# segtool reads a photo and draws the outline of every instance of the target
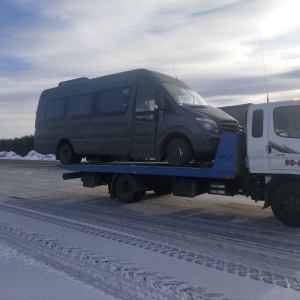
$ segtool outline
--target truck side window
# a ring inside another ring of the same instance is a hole
[[[141,119],[153,119],[155,104],[156,90],[148,80],[144,78],[140,78],[138,82],[135,110],[135,117]]]
[[[256,110],[253,112],[252,127],[252,135],[254,138],[258,138],[263,136],[263,110]]]
[[[275,133],[280,136],[282,137],[291,138],[300,138],[300,106],[298,105],[292,105],[288,106],[283,106],[275,108],[273,112],[274,128]]]
[[[45,115],[45,118],[47,121],[52,120],[56,120],[62,118],[64,113],[65,99],[57,99],[48,102]]]

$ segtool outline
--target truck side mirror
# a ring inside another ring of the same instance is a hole
[[[164,96],[160,94],[159,94],[157,95],[156,96],[155,101],[158,109],[161,110],[166,110],[168,105],[167,106],[167,102]]]

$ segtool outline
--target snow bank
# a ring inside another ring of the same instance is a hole
[[[12,151],[7,152],[5,151],[1,151],[0,154],[0,158],[3,159],[21,159],[23,158],[14,152]]]
[[[54,154],[50,154],[44,155],[37,152],[33,150],[29,152],[23,159],[38,160],[55,160],[55,156]]]
[[[15,159],[34,160],[55,160],[55,156],[54,154],[50,154],[44,155],[32,150],[27,155],[23,157],[19,155],[12,151],[6,152],[8,151],[0,151],[0,159]]]

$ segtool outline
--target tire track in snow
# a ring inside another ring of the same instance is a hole
[[[109,290],[112,294],[115,289],[119,289],[124,299],[136,299],[137,295],[142,299],[204,299],[208,300],[215,299],[220,299],[227,300],[222,293],[206,293],[205,288],[199,287],[193,287],[184,282],[179,282],[170,277],[164,277],[160,276],[154,272],[150,272],[142,268],[137,267],[132,264],[124,263],[111,257],[103,256],[97,253],[63,243],[58,240],[32,231],[27,232],[21,228],[16,227],[6,223],[0,222],[0,234],[9,246],[15,248],[19,251],[35,258],[55,268],[70,274],[78,279],[89,283],[96,287],[103,289],[103,271],[122,278],[126,281],[125,285],[130,285],[124,287],[124,283],[120,285],[120,281],[115,279],[113,285],[111,276],[105,280],[105,285],[108,279],[111,286]],[[146,293],[145,289],[149,290]]]
[[[98,225],[99,215],[95,216],[95,208],[101,216],[102,223],[105,220],[118,219],[119,227],[131,225],[135,229],[139,226],[144,226],[151,227],[152,232],[156,231],[160,232],[162,229],[169,231],[172,227],[172,233],[176,233],[185,235],[186,231],[196,237],[213,238],[220,241],[231,242],[238,244],[243,243],[244,246],[256,247],[259,246],[259,248],[265,247],[267,252],[270,249],[286,254],[295,255],[300,255],[300,250],[298,246],[300,242],[300,236],[293,235],[286,238],[286,232],[279,237],[277,232],[260,228],[249,228],[236,224],[232,225],[226,224],[226,225],[210,220],[197,220],[196,222],[190,218],[188,223],[180,222],[186,218],[178,215],[175,220],[173,219],[163,218],[163,220],[155,219],[155,223],[140,216],[135,214],[124,215],[124,212],[101,209],[98,207],[86,207],[68,204],[68,207],[52,204],[45,212],[45,207],[26,199],[26,202],[22,202],[16,201],[12,206],[20,208],[33,210],[37,212],[46,213],[63,216],[62,211],[68,214],[67,218],[74,219],[80,217],[90,224]],[[194,230],[200,227],[204,230]],[[281,243],[277,242],[280,237]],[[181,229],[184,225],[184,230]]]
[[[10,206],[11,205],[0,205],[0,208],[14,213],[61,226],[74,230],[97,236],[144,249],[193,263],[240,276],[267,283],[294,290],[300,293],[300,278],[290,276],[267,271],[262,269],[256,268],[229,260],[227,260],[212,256],[198,253],[198,252],[187,250],[174,246],[149,240],[118,232],[89,225],[84,223],[71,221],[61,218],[50,216],[47,214],[38,213]]]

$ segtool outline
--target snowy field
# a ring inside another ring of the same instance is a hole
[[[0,152],[0,183],[0,300],[8,300],[101,299],[149,299],[264,300],[300,300],[300,229],[285,226],[277,221],[269,209],[261,210],[261,205],[243,197],[219,197],[207,195],[193,199],[170,196],[155,197],[150,191],[141,202],[129,204],[120,203],[115,199],[109,199],[106,187],[92,189],[82,188],[80,180],[62,181],[61,176],[63,171],[56,167],[57,161],[53,161],[54,157],[42,156],[32,152],[22,159],[11,153]]]

